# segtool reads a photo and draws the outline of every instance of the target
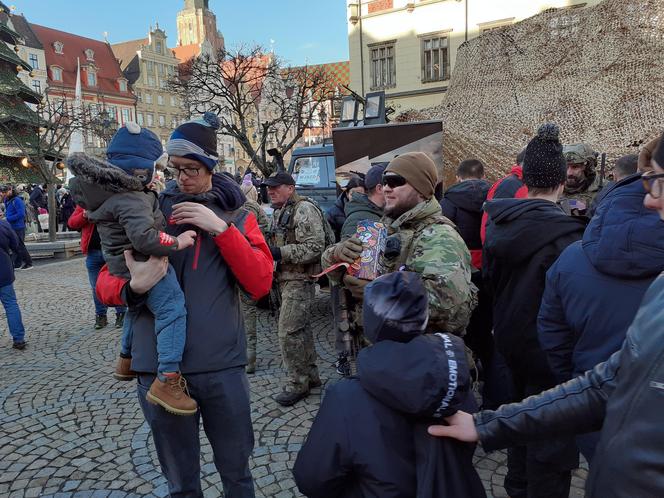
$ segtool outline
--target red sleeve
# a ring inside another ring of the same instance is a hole
[[[77,205],[74,211],[70,217],[67,223],[68,227],[73,230],[82,230],[85,225],[89,223],[84,216],[84,209]]]
[[[232,224],[227,230],[217,236],[214,240],[234,275],[244,290],[250,294],[253,299],[257,300],[269,293],[272,284],[273,270],[273,260],[268,246],[259,228],[256,218],[253,213],[249,213],[245,222],[245,233],[243,234]]]
[[[99,273],[95,290],[98,299],[104,304],[108,306],[125,306],[126,304],[123,299],[122,294],[122,290],[124,286],[128,281],[126,279],[114,276],[109,273],[107,265],[104,265]]]

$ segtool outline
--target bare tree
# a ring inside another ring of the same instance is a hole
[[[267,159],[267,149],[272,146],[285,154],[296,144],[310,124],[319,119],[326,102],[335,97],[335,85],[329,74],[321,66],[286,67],[274,54],[268,54],[260,47],[247,48],[242,46],[234,50],[221,50],[213,57],[202,55],[183,65],[178,76],[170,82],[170,88],[178,94],[190,113],[214,112],[221,122],[219,133],[234,138],[261,172],[267,176],[273,172],[274,166]]]
[[[63,98],[52,98],[47,94],[37,106],[30,118],[32,121],[23,126],[15,126],[10,123],[0,123],[3,130],[25,157],[22,161],[22,165],[27,168],[33,168],[43,182],[47,185],[49,217],[49,240],[56,241],[57,219],[56,186],[60,181],[57,174],[65,168],[63,162],[72,134],[77,130],[89,130],[91,119],[89,107],[75,113],[72,107],[72,103]]]

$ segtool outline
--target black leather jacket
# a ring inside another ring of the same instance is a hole
[[[586,498],[664,498],[664,273],[650,287],[619,351],[584,375],[516,404],[505,405],[496,411],[484,411],[476,415],[476,426],[484,448],[488,451],[538,439],[543,440],[601,430],[601,436],[586,485]]]

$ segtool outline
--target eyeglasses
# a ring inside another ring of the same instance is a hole
[[[647,172],[642,175],[642,180],[644,188],[649,195],[654,199],[659,199],[661,196],[664,189],[663,185],[664,179],[664,173],[656,173],[652,172]]]
[[[399,175],[383,175],[382,180],[382,184],[392,189],[405,185],[407,183],[406,179]]]
[[[199,176],[200,168],[183,168],[169,167],[169,169],[172,173],[175,178],[179,178],[179,176],[183,173],[188,177],[195,177]]]

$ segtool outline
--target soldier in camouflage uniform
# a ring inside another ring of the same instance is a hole
[[[255,373],[256,367],[257,326],[257,308],[256,303],[245,293],[241,291],[240,295],[247,341],[247,361],[246,372],[250,374]],[[251,181],[251,175],[245,175],[241,188],[247,199],[243,207],[255,215],[260,229],[266,240],[270,229],[269,220],[266,214],[258,203],[258,193]]]
[[[428,293],[430,304],[428,330],[432,332],[448,332],[463,336],[472,311],[476,304],[476,288],[471,282],[471,259],[468,249],[452,223],[442,215],[441,208],[434,196],[434,191],[438,181],[436,169],[432,160],[425,153],[413,152],[401,155],[390,162],[383,177],[385,203],[385,215],[381,221],[388,227],[388,241],[382,263],[386,274],[403,269],[421,274]],[[327,249],[322,259],[323,266],[327,267],[338,262],[353,262],[360,256],[361,244],[357,238],[351,238]],[[357,299],[362,299],[366,281],[344,274],[343,283]],[[331,276],[340,280],[340,274]]]
[[[569,214],[577,216],[586,216],[594,198],[601,189],[603,180],[596,172],[597,160],[597,153],[587,144],[580,143],[563,146],[563,154],[567,162],[567,178],[563,195],[559,202],[562,208]]]
[[[287,172],[278,172],[265,180],[272,205],[275,209],[268,241],[274,260],[277,264],[275,278],[279,285],[281,296],[281,305],[278,326],[279,340],[283,359],[288,372],[288,383],[284,391],[275,397],[275,401],[284,406],[291,406],[308,395],[310,389],[321,385],[316,362],[316,355],[310,321],[310,315],[314,297],[314,280],[310,277],[320,269],[319,263],[326,239],[324,226],[325,220],[319,207],[308,199],[299,197],[295,192],[295,182]]]

